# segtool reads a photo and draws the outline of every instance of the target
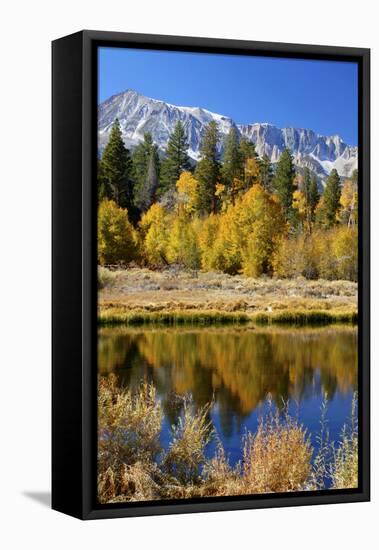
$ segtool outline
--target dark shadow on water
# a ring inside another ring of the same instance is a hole
[[[43,506],[51,508],[51,493],[46,491],[24,491],[22,494],[26,497],[27,497]]]

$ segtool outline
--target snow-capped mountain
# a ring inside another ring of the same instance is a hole
[[[273,163],[277,162],[285,146],[292,152],[295,164],[301,167],[307,167],[316,173],[322,179],[330,173],[332,169],[336,168],[340,176],[349,177],[358,164],[358,148],[345,144],[339,135],[329,136],[322,136],[309,129],[295,128],[279,128],[266,123],[256,123],[248,125],[238,125],[241,135],[245,136],[255,143],[257,153],[261,156],[266,153]]]
[[[119,120],[125,145],[131,149],[141,141],[145,132],[151,132],[154,141],[163,152],[166,148],[168,139],[177,121],[181,121],[186,131],[189,145],[188,155],[196,162],[200,156],[200,145],[206,124],[213,120],[217,122],[221,137],[225,136],[233,125],[242,134],[255,143],[257,152],[261,157],[265,152],[272,162],[276,163],[285,147],[289,148],[294,157],[295,164],[300,167],[308,167],[323,180],[334,167],[341,176],[348,177],[357,166],[358,160],[358,149],[343,142],[340,136],[322,136],[309,129],[287,128],[279,128],[267,123],[238,124],[229,117],[197,107],[187,107],[177,106],[158,100],[146,97],[133,90],[127,90],[111,97],[98,106],[98,145],[100,154],[108,140],[112,125],[116,118]],[[220,139],[220,149],[224,140]]]

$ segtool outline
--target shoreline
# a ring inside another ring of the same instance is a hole
[[[143,325],[160,325],[165,326],[188,325],[204,326],[215,325],[262,325],[322,326],[332,324],[358,324],[357,299],[357,284],[349,281],[334,280],[278,279],[265,278],[255,279],[238,275],[232,276],[222,273],[198,273],[196,277],[183,270],[170,269],[155,271],[143,268],[130,268],[126,269],[103,270],[102,286],[99,290],[98,315],[99,326],[116,325],[136,326]]]
[[[102,311],[100,307],[98,318],[98,326],[116,326],[120,325],[129,326],[154,325],[163,326],[176,326],[181,325],[186,326],[239,325],[246,326],[250,325],[259,326],[276,325],[299,326],[320,326],[340,324],[353,325],[358,324],[358,315],[357,311],[347,312],[319,311],[315,310],[305,311],[284,311],[264,313],[248,314],[240,312],[208,311],[164,311],[158,312],[132,311],[122,308],[114,308]]]

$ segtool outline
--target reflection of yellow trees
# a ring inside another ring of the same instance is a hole
[[[103,334],[98,340],[98,371],[103,375],[105,375],[115,371],[124,365],[133,339],[133,335],[121,334],[116,334],[112,336],[111,335]]]
[[[211,400],[214,395],[216,401],[238,414],[244,415],[250,413],[270,393],[277,404],[291,397],[299,400],[317,383],[331,397],[337,389],[344,393],[357,386],[357,331],[351,328],[286,331],[217,329],[211,330],[155,330],[142,332],[119,330],[109,334],[105,331],[100,339],[99,350],[99,367],[102,374],[121,367],[128,370],[127,383],[136,382],[149,375],[162,393],[192,394],[196,403],[201,405]]]

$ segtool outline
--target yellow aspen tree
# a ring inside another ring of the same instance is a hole
[[[174,218],[173,223],[170,229],[167,246],[167,258],[170,263],[176,263],[194,271],[198,270],[200,266],[200,249],[196,230],[194,224],[187,215],[181,214]]]
[[[333,236],[332,244],[331,248],[335,259],[336,267],[336,274],[337,278],[346,280],[357,281],[358,277],[358,231],[356,226],[349,227],[345,225],[335,229]]]
[[[120,207],[112,200],[105,199],[100,203],[98,211],[98,260],[101,265],[127,263],[137,258],[137,235],[128,218],[128,210]]]
[[[205,271],[209,271],[214,268],[214,246],[218,233],[220,221],[220,215],[212,213],[204,219],[199,221],[198,232],[197,230],[199,246],[201,255],[201,268]]]
[[[307,210],[307,206],[305,194],[298,188],[293,194],[293,200],[292,204],[293,208],[297,214],[297,219],[301,222],[302,226],[306,225],[308,221]]]
[[[287,228],[283,212],[280,205],[260,184],[256,184],[244,195],[239,206],[239,221],[242,233],[242,270],[245,275],[257,277],[263,274],[272,274],[273,268],[272,263],[273,255],[281,237]]]
[[[247,158],[245,162],[244,171],[245,189],[247,189],[259,181],[260,171],[259,164],[257,158]]]
[[[341,208],[338,214],[338,219],[343,223],[349,226],[356,225],[358,216],[358,192],[357,185],[351,180],[346,180],[342,187],[341,196],[340,200]]]
[[[189,172],[185,170],[180,176],[176,183],[176,187],[178,195],[178,199],[179,209],[183,209],[188,214],[192,215],[198,210],[199,206],[199,184],[196,178]]]
[[[163,207],[157,203],[154,203],[150,208],[142,217],[140,222],[140,226],[143,242],[143,251],[144,257],[149,266],[159,266],[167,264],[166,253],[169,229],[169,218]]]

